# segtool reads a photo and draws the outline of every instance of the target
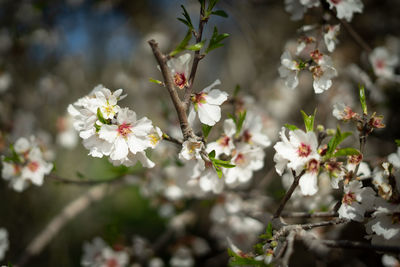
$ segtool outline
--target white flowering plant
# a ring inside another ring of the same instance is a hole
[[[18,102],[7,89],[24,85],[11,78],[12,68],[3,72],[3,60],[8,43],[17,40],[13,51],[18,51],[25,41],[34,43],[27,51],[35,51],[36,42],[47,35],[46,47],[56,42],[86,40],[82,37],[58,37],[68,26],[51,34],[42,29],[15,40],[0,30],[0,93],[8,100],[0,103],[0,119],[11,117],[0,131],[0,142],[4,203],[27,203],[27,211],[44,198],[53,217],[41,212],[38,221],[46,226],[33,225],[34,234],[24,229],[19,233],[21,221],[0,217],[0,262],[12,266],[32,266],[40,262],[48,246],[60,240],[79,239],[80,259],[63,259],[71,266],[113,267],[132,266],[274,266],[307,265],[310,257],[326,265],[355,263],[369,265],[368,257],[381,261],[384,266],[397,266],[400,259],[400,140],[396,138],[396,112],[386,107],[391,103],[396,107],[398,98],[400,39],[393,38],[372,48],[352,26],[352,21],[362,18],[365,7],[374,4],[359,0],[286,0],[278,7],[290,13],[291,19],[299,21],[297,33],[287,29],[294,37],[281,47],[276,37],[263,27],[256,29],[240,17],[248,11],[228,1],[199,0],[181,5],[182,16],[177,19],[182,25],[170,36],[155,32],[145,37],[145,43],[123,59],[134,58],[135,64],[111,64],[102,77],[89,86],[89,77],[67,59],[55,69],[69,74],[69,84],[61,84],[62,78],[47,74],[37,83],[44,96],[31,101],[24,95],[25,100],[38,109],[33,112],[8,114]],[[58,108],[57,99],[68,99],[69,103],[50,127],[56,129],[56,148],[48,135],[30,125],[42,124],[49,112],[39,112],[39,105],[48,109],[52,100]],[[50,7],[40,8],[24,3],[14,17],[22,22],[52,13]],[[253,55],[254,62],[248,59],[258,46],[267,46],[266,55],[275,54],[273,69],[275,79],[257,63],[262,54]],[[120,30],[105,50],[120,50],[128,43]],[[93,7],[101,14],[113,8],[114,3],[101,1]],[[220,29],[233,28],[229,21],[236,19],[243,33],[221,33]],[[53,215],[50,194],[54,197],[54,206],[71,196],[71,201]],[[79,237],[69,235],[67,224],[77,220]],[[236,42],[250,42],[256,40],[248,50],[235,47]],[[265,11],[262,1],[250,1],[243,6],[254,5]],[[78,10],[83,1],[69,0],[67,4]],[[92,218],[83,224],[79,219],[85,210]],[[167,15],[159,26],[171,29]],[[216,63],[224,52],[227,59],[223,66]],[[65,93],[59,96],[50,94],[56,89]],[[359,257],[352,250],[361,251],[367,258]],[[263,42],[266,35],[276,42]],[[75,185],[89,190],[70,189]],[[355,50],[352,41],[362,49]],[[61,53],[55,48],[54,55]]]

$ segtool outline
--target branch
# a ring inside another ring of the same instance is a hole
[[[338,248],[359,249],[366,249],[384,252],[387,252],[400,253],[400,246],[377,245],[376,245],[364,242],[353,241],[347,240],[320,240],[321,243],[329,247],[334,248]]]
[[[300,179],[305,172],[304,170],[297,176],[295,176],[295,173],[292,169],[293,177],[294,175],[294,180],[291,186],[288,191],[287,191],[278,208],[274,214],[274,218],[278,218],[283,210],[287,202],[291,197],[291,196],[298,185]]]
[[[46,178],[49,178],[59,182],[68,184],[87,185],[91,185],[107,183],[112,183],[117,181],[123,177],[124,176],[120,176],[116,178],[104,180],[80,180],[64,178],[52,173],[51,173],[47,175],[46,174]]]
[[[91,204],[102,199],[107,192],[108,187],[104,184],[93,187],[82,195],[65,206],[63,210],[50,221],[47,225],[30,243],[22,255],[19,259],[17,264],[15,265],[20,267],[26,265],[33,256],[40,254],[43,250],[59,232],[67,223],[78,215],[83,211]]]
[[[170,141],[168,142],[174,143],[181,146],[182,145],[182,141],[170,136],[167,134],[163,133],[163,140]]]
[[[365,50],[368,54],[372,52],[372,49],[364,40],[354,29],[349,23],[342,19],[338,19],[341,23],[346,29],[351,36],[361,48]]]
[[[186,111],[189,108],[190,100],[192,92],[193,86],[194,81],[197,70],[198,65],[199,61],[205,56],[200,55],[200,50],[195,51],[191,72],[189,77],[188,84],[189,84],[185,91],[183,103]],[[202,39],[202,35],[204,26],[207,22],[209,18],[205,19],[204,16],[204,11],[201,7],[200,10],[200,18],[198,32],[195,34],[196,38],[196,43],[200,43]]]
[[[315,218],[334,217],[338,217],[338,213],[335,211],[331,211],[327,212],[315,212],[311,213],[307,212],[282,212],[281,217],[288,218]]]
[[[193,130],[189,125],[187,116],[185,106],[180,99],[179,96],[174,87],[174,84],[172,80],[172,76],[170,70],[167,65],[167,57],[163,54],[161,52],[155,40],[150,40],[148,42],[152,49],[154,55],[160,67],[163,77],[165,85],[170,95],[172,101],[176,110],[180,124],[181,129],[185,140],[190,137],[194,137]]]

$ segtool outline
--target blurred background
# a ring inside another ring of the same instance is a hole
[[[48,149],[48,156],[55,162],[57,175],[72,179],[110,179],[123,174],[141,172],[136,168],[115,168],[107,160],[88,157],[86,149],[73,136],[66,141],[60,137],[67,127],[66,109],[68,105],[90,92],[96,85],[101,84],[112,90],[123,88],[128,95],[120,104],[135,110],[139,117],[146,116],[164,131],[176,136],[177,119],[166,90],[148,81],[149,77],[162,80],[147,40],[156,39],[164,53],[173,50],[186,33],[186,27],[175,18],[181,16],[180,4],[184,4],[197,26],[199,5],[197,1],[159,0],[100,0],[30,1],[0,0],[0,152],[6,155],[9,144],[22,136],[37,135]],[[218,78],[223,82],[220,88],[232,94],[236,85],[241,87],[240,96],[263,114],[266,132],[274,143],[280,128],[284,123],[302,125],[300,108],[310,114],[317,107],[316,123],[332,128],[336,128],[337,120],[332,117],[332,105],[341,100],[359,110],[357,94],[359,83],[366,84],[370,108],[385,116],[384,122],[388,127],[374,133],[368,141],[366,159],[373,166],[383,157],[397,150],[393,139],[400,138],[400,92],[398,83],[378,79],[374,76],[366,55],[342,27],[339,37],[339,43],[332,57],[339,74],[328,91],[320,95],[315,95],[312,86],[312,77],[308,74],[300,75],[300,86],[294,90],[287,89],[279,77],[280,56],[285,49],[293,49],[297,43],[297,31],[302,25],[318,23],[318,10],[311,10],[302,21],[294,22],[285,11],[283,1],[259,0],[220,0],[217,6],[228,14],[228,18],[212,17],[207,25],[203,36],[209,40],[214,26],[231,36],[224,41],[225,46],[213,51],[200,62],[194,88],[198,92]],[[160,202],[147,198],[141,186],[128,184],[116,188],[73,218],[55,237],[38,256],[33,257],[26,266],[79,266],[84,242],[100,236],[110,244],[130,244],[133,235],[140,235],[152,242],[158,239],[165,231],[168,219],[160,215]],[[48,179],[42,187],[32,186],[22,193],[15,192],[9,188],[6,181],[0,180],[0,226],[9,230],[10,246],[5,262],[16,263],[28,244],[65,205],[86,192],[91,186],[65,184]],[[382,1],[364,0],[364,14],[356,14],[351,24],[371,47],[385,46],[400,56],[400,1]],[[347,257],[347,265],[365,266],[380,265],[380,257],[354,252]],[[270,186],[264,194],[273,200],[281,198],[283,188],[279,176],[272,174]],[[274,167],[272,146],[266,150],[265,167],[254,176],[255,185]],[[192,230],[212,243],[213,238],[206,234],[210,222],[203,218],[198,220]],[[349,225],[352,238],[363,240],[364,229]],[[312,256],[303,256],[302,264],[316,265]],[[207,257],[211,258],[225,251],[211,246],[212,251]],[[166,245],[161,255],[167,258],[171,248]],[[228,257],[223,255],[217,266],[224,266]],[[362,70],[371,78],[365,81],[358,71]],[[173,161],[175,147],[166,145],[172,152],[169,156]],[[204,266],[205,259],[199,259],[199,266]],[[223,118],[231,108],[225,106]],[[293,258],[300,257],[301,252],[297,252]]]

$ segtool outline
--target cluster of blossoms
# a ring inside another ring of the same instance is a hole
[[[329,8],[332,10],[336,10],[336,15],[338,19],[344,19],[350,22],[352,19],[354,13],[361,13],[363,10],[363,3],[359,0],[326,0],[327,4],[329,4]],[[319,7],[321,3],[319,0],[285,0],[285,10],[292,14],[292,20],[298,20],[302,19],[306,11],[310,8]]]
[[[128,266],[129,260],[129,256],[127,252],[122,249],[120,250],[116,250],[110,247],[100,238],[95,238],[92,243],[85,243],[83,247],[84,252],[83,256],[81,260],[81,266],[100,267],[123,267]]]
[[[134,166],[138,160],[145,167],[152,168],[155,164],[146,157],[145,150],[148,148],[155,148],[162,138],[162,132],[158,127],[154,127],[149,119],[145,117],[138,119],[135,112],[127,108],[122,108],[116,103],[125,97],[122,93],[122,89],[112,92],[100,84],[88,95],[80,99],[73,104],[69,105],[68,111],[74,120],[74,128],[79,132],[79,136],[83,139],[83,144],[89,151],[89,156],[98,157],[109,156],[109,161],[116,165]]]
[[[42,151],[37,140],[33,136],[28,139],[26,138],[19,138],[11,148],[12,155],[8,157],[2,157],[2,161],[3,165],[2,174],[3,179],[8,180],[12,188],[16,191],[20,192],[27,188],[30,183],[40,186],[43,184],[44,176],[50,173],[53,168],[53,164],[46,161]]]

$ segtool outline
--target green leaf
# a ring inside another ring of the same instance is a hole
[[[262,261],[258,261],[251,257],[243,257],[237,254],[232,250],[229,247],[228,250],[228,255],[231,257],[229,262],[229,266],[255,266],[259,267],[268,266]]]
[[[97,110],[97,117],[100,122],[104,124],[109,124],[109,122],[104,118],[102,113],[99,107]],[[95,126],[96,128],[96,124],[95,122]]]
[[[226,18],[228,17],[228,15],[225,11],[221,10],[217,10],[212,12],[211,13],[211,14],[219,16]]]
[[[354,148],[343,148],[338,150],[337,150],[333,156],[335,157],[344,156],[359,155],[360,153],[360,151]]]
[[[270,236],[271,239],[273,235],[273,229],[272,224],[273,223],[269,222],[266,229],[266,233],[265,234]]]
[[[192,33],[189,29],[184,38],[181,42],[169,55],[172,57],[181,52],[186,48],[192,36]]]
[[[285,124],[284,126],[291,131],[298,130],[299,128],[297,126],[289,124]]]
[[[236,166],[237,165],[232,164],[228,161],[221,160],[217,159],[215,159],[214,158],[213,163],[219,167],[230,168],[232,168]]]
[[[96,130],[96,132],[99,132],[101,128],[101,126],[96,123],[95,122],[94,126]]]
[[[301,109],[301,114],[302,114],[305,126],[307,132],[313,131],[314,126],[314,122],[316,111],[316,109],[315,108],[314,114],[309,116],[302,110]]]
[[[205,124],[202,124],[202,130],[204,138],[207,139],[208,136],[212,128],[213,127]]]
[[[208,13],[210,13],[219,0],[209,0],[209,4],[207,8]]]
[[[339,144],[343,142],[348,136],[352,135],[352,133],[351,132],[347,132],[341,133],[340,129],[338,126],[337,129],[335,136],[332,137],[328,144],[327,152],[326,157],[328,157],[332,156],[333,153]]]
[[[396,139],[395,142],[397,146],[400,146],[400,139]]]
[[[223,46],[222,41],[230,35],[226,33],[220,34],[218,34],[218,30],[217,27],[214,27],[214,30],[211,39],[207,48],[205,52],[206,54],[215,49],[219,47]]]
[[[204,40],[200,42],[193,45],[187,46],[186,49],[194,51],[198,51],[199,50],[203,47],[206,40]]]
[[[185,17],[183,18],[178,18],[179,22],[180,21],[189,27],[190,31],[191,30],[194,28],[190,17],[187,11],[183,5],[181,5],[182,10],[183,8],[183,13],[181,14]]]
[[[160,81],[152,78],[149,78],[149,81],[153,83],[155,83],[161,85],[164,83]]]
[[[212,150],[208,155],[209,158],[211,159],[215,159],[216,152],[214,151],[216,150]]]
[[[360,100],[362,108],[364,114],[366,115],[368,114],[367,110],[366,99],[364,86],[359,85],[359,90]]]
[[[237,84],[234,90],[233,97],[236,97],[241,89],[240,85],[238,84]]]
[[[241,132],[243,125],[244,122],[246,117],[247,111],[245,110],[242,112],[240,112],[238,118],[236,127],[237,129],[236,133],[239,134]]]

